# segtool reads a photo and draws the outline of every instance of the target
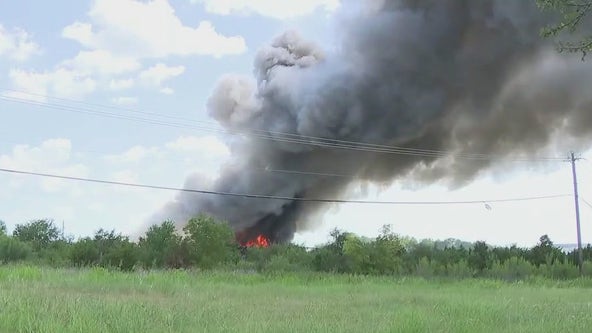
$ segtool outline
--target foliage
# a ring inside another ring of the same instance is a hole
[[[260,270],[268,272],[275,271],[287,272],[310,271],[312,270],[312,257],[304,247],[292,244],[274,244],[267,248],[260,248],[257,250],[261,253],[260,258],[263,259],[264,264],[259,266]]]
[[[114,267],[125,271],[129,271],[133,269],[137,263],[139,259],[139,255],[138,246],[134,243],[129,241],[127,237],[119,240],[105,255],[102,265],[108,267]]]
[[[189,221],[183,230],[183,234],[179,234],[172,220],[151,227],[135,242],[114,231],[98,230],[93,236],[74,240],[61,238],[51,220],[39,220],[17,226],[12,236],[0,235],[0,263],[23,261],[54,267],[79,267],[88,266],[122,270],[133,270],[139,267],[150,269],[174,268],[227,269],[242,272],[262,273],[269,275],[314,272],[347,274],[351,276],[418,276],[428,279],[485,277],[513,281],[544,277],[557,280],[573,279],[579,276],[576,251],[565,253],[553,244],[548,235],[541,236],[537,244],[531,248],[520,248],[514,245],[507,247],[495,247],[482,242],[469,243],[454,239],[418,241],[408,237],[401,237],[393,232],[389,226],[384,227],[375,239],[361,237],[335,229],[331,233],[331,239],[327,244],[310,249],[294,244],[273,244],[268,247],[242,247],[237,244],[233,230],[224,222],[205,215],[201,215]],[[592,246],[588,245],[583,251],[584,263],[584,274],[592,276]]]
[[[92,238],[87,237],[81,239],[74,243],[70,250],[69,257],[70,261],[76,266],[92,266],[100,264],[100,257],[99,250],[95,242]]]
[[[486,273],[489,277],[502,279],[511,281],[525,279],[537,275],[537,267],[529,262],[523,258],[519,257],[512,257],[505,261],[498,261],[493,264],[491,270]]]
[[[35,254],[36,261],[41,264],[48,265],[55,267],[62,267],[69,266],[70,264],[69,256],[72,245],[71,241],[62,239],[59,239],[49,244],[46,248],[44,248],[36,251]]]
[[[170,221],[166,221],[159,225],[150,226],[144,237],[140,237],[138,244],[142,254],[141,261],[145,267],[161,267],[178,268],[186,265],[186,259],[179,255],[182,242],[182,237],[177,234],[175,227],[174,222]]]
[[[542,235],[539,240],[539,243],[535,246],[529,251],[528,256],[531,262],[538,267],[543,264],[548,264],[552,265],[555,261],[560,260],[563,256],[561,249],[555,247],[553,243],[547,235]]]
[[[565,32],[577,35],[575,40],[558,42],[557,46],[558,52],[581,53],[583,61],[588,52],[592,50],[592,34],[587,32],[578,34],[578,28],[589,18],[588,16],[592,10],[592,0],[536,0],[540,8],[554,12],[559,16],[559,22],[542,29],[542,35],[545,37],[555,37]]]
[[[0,220],[0,236],[3,236],[7,234],[7,230],[6,225],[4,221]]]
[[[32,251],[31,247],[27,244],[18,240],[18,239],[4,235],[0,235],[0,263],[5,263],[21,261],[25,260],[31,257]]]
[[[401,259],[405,252],[405,250],[398,236],[392,232],[390,226],[384,226],[380,234],[373,243],[371,254],[370,256],[372,264],[371,273],[380,274],[392,274],[396,273],[400,270],[402,263],[402,259]]]
[[[191,219],[183,229],[186,236],[187,247],[189,251],[189,258],[196,266],[207,269],[238,260],[239,255],[238,248],[234,233],[227,223],[221,221],[217,221],[212,217],[204,215]]]
[[[344,248],[346,241],[350,234],[342,232],[336,229],[330,234],[333,239],[328,245],[319,247],[312,251],[313,259],[313,266],[315,270],[323,272],[333,272],[340,273],[351,272],[351,258],[344,253]]]
[[[16,226],[12,236],[23,242],[27,242],[31,244],[35,250],[38,250],[46,248],[53,242],[57,241],[60,234],[59,230],[54,224],[53,220],[43,219],[32,221],[26,224],[20,224]]]
[[[492,265],[492,256],[488,246],[485,242],[477,241],[469,252],[468,263],[469,267],[476,271],[477,274],[481,274]]]

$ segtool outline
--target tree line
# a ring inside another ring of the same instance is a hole
[[[461,278],[480,277],[519,279],[540,276],[559,279],[574,278],[578,276],[576,250],[566,253],[556,246],[547,235],[541,236],[537,245],[530,248],[492,246],[481,241],[470,243],[454,239],[439,241],[424,240],[420,241],[395,234],[388,225],[383,227],[378,238],[363,238],[351,233],[334,230],[327,244],[310,249],[294,244],[272,244],[268,247],[245,247],[237,243],[234,231],[225,223],[204,214],[190,220],[180,232],[170,220],[149,228],[145,234],[136,241],[113,231],[99,230],[91,237],[86,237],[75,240],[71,237],[65,237],[52,220],[43,219],[17,225],[12,233],[8,234],[4,223],[0,222],[0,262],[5,264],[19,262],[60,267],[80,267],[97,266],[128,271],[144,269],[228,269],[269,274],[289,272],[326,272],[342,274],[413,276]],[[584,273],[592,277],[592,248],[589,244],[584,250]]]

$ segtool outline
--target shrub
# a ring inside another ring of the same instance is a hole
[[[512,257],[504,262],[495,262],[492,266],[487,273],[488,276],[495,278],[503,279],[508,280],[515,280],[524,279],[528,278],[537,274],[537,268],[532,264],[523,258],[517,257]]]
[[[42,219],[29,222],[29,223],[16,226],[13,232],[13,236],[17,239],[23,242],[29,242],[35,251],[46,248],[53,242],[58,240],[59,236],[59,229],[54,224],[53,220]]]
[[[4,235],[0,235],[0,262],[7,263],[21,261],[25,260],[31,257],[32,253],[32,249],[29,245],[14,238]]]
[[[468,278],[472,276],[472,272],[466,260],[460,260],[459,262],[455,263],[452,264],[447,267],[447,276],[455,278],[459,278],[461,279]]]
[[[135,266],[139,260],[139,253],[137,245],[130,241],[126,239],[117,244],[114,248],[110,249],[106,254],[103,260],[103,266],[112,267],[120,269],[120,270],[129,271],[133,270]]]
[[[159,225],[151,226],[144,237],[141,237],[138,244],[141,251],[141,261],[145,267],[178,267],[182,265],[179,261],[179,253],[181,245],[181,237],[177,235],[174,223],[171,221],[166,221]]]
[[[93,239],[87,238],[83,238],[74,243],[70,250],[69,256],[70,262],[76,266],[92,266],[100,264],[100,255],[99,250],[96,244]]]
[[[424,257],[419,260],[419,262],[416,267],[415,274],[418,276],[425,278],[430,278],[434,276],[434,268],[432,267],[432,263],[430,262],[428,258]]]
[[[183,230],[185,231],[187,245],[192,262],[201,268],[207,269],[237,261],[239,257],[239,248],[233,231],[226,222],[218,221],[211,217],[205,215],[201,215],[190,220]]]
[[[545,265],[541,265],[541,270],[544,276],[554,279],[573,279],[579,277],[579,271],[578,267],[567,263],[555,262],[554,263]]]

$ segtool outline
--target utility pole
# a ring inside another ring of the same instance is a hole
[[[579,205],[579,199],[577,182],[576,165],[576,161],[580,158],[575,158],[574,153],[575,152],[571,152],[570,156],[570,160],[572,167],[574,190],[575,207],[576,215],[577,236],[578,254],[578,266],[580,275],[584,274],[583,273],[583,256],[581,238],[580,218]]]

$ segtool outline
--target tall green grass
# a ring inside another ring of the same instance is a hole
[[[25,266],[2,266],[0,270],[0,332],[589,332],[592,325],[592,281],[584,279],[557,282],[540,279],[513,283],[475,279],[455,281],[381,277],[347,276],[323,274],[283,274],[272,276],[234,272],[163,271],[123,273],[100,268],[79,270],[75,269],[55,269]]]

